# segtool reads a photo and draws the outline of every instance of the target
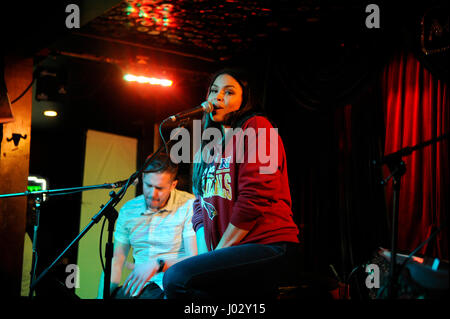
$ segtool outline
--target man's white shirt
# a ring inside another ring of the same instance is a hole
[[[147,209],[144,196],[140,195],[124,204],[119,213],[114,234],[114,240],[124,244],[130,245],[133,250],[133,256],[135,265],[159,258],[166,260],[172,260],[184,257],[189,256],[189,252],[184,245],[184,239],[191,237],[195,243],[195,233],[192,226],[193,202],[195,197],[190,193],[174,189],[171,193],[167,203],[163,208],[155,212]],[[150,281],[155,283],[163,289],[162,284],[163,273],[157,273]]]

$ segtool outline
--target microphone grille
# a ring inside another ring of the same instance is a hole
[[[201,105],[204,111],[204,112],[208,113],[212,112],[213,108],[213,106],[210,102],[206,101],[201,104]]]

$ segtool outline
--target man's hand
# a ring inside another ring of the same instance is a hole
[[[159,265],[156,260],[152,261],[147,262],[149,263],[135,265],[134,269],[124,282],[123,287],[125,295],[131,294],[130,296],[134,297],[139,295],[143,289],[145,284],[154,276],[159,268]]]

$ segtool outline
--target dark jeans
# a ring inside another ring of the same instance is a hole
[[[150,282],[142,291],[139,295],[135,297],[131,297],[129,294],[125,295],[123,287],[121,286],[117,288],[112,292],[111,297],[115,299],[163,299],[164,297],[164,293],[160,287],[155,283],[154,282]]]
[[[251,297],[275,298],[278,285],[286,283],[295,278],[295,273],[299,272],[300,262],[302,254],[301,245],[293,243],[277,243],[275,244],[245,244],[216,250],[186,259],[170,267],[165,273],[163,280],[164,291],[167,299],[187,299],[200,298],[205,299]]]

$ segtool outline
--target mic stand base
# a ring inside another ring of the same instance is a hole
[[[64,250],[52,263],[49,267],[47,267],[31,285],[30,290],[34,290],[35,288],[42,279],[54,266],[66,253],[71,247],[75,244],[89,231],[92,226],[100,221],[103,216],[107,212],[116,205],[117,197],[113,191],[114,195],[110,194],[112,198],[108,202],[106,205],[102,206],[101,210],[92,218],[90,222],[77,236]]]
[[[388,288],[388,299],[396,299],[397,295],[397,283],[396,260],[397,250],[398,228],[399,203],[400,201],[401,177],[406,173],[406,165],[399,155],[393,160],[388,163],[388,167],[390,168],[393,179],[393,209],[392,213],[391,246],[391,251],[390,270]]]
[[[32,261],[30,275],[30,281],[29,298],[33,297],[34,290],[32,289],[33,283],[36,277],[36,273],[38,258],[37,244],[38,238],[38,233],[40,221],[40,208],[42,200],[42,196],[38,195],[34,198],[35,214],[35,220],[33,229],[32,250]]]
[[[115,224],[118,216],[118,212],[114,207],[110,207],[105,213],[105,217],[108,221],[108,239],[106,244],[105,255],[105,275],[103,293],[103,299],[110,299],[111,297],[110,284],[111,280],[112,264],[113,253],[114,249],[113,236]],[[113,190],[110,193],[111,198],[114,199],[117,195]]]

